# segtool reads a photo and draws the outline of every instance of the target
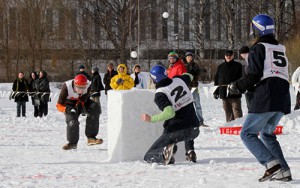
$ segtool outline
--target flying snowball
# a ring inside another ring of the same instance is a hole
[[[162,14],[163,18],[168,18],[169,17],[169,13],[167,12],[165,12]]]
[[[136,51],[132,51],[131,54],[132,59],[133,58],[137,58],[137,52]]]

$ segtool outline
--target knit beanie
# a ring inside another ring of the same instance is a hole
[[[94,67],[91,69],[95,72],[99,72],[99,68],[98,67]]]
[[[170,52],[168,55],[168,60],[170,58],[174,58],[178,59],[178,54],[175,52]]]

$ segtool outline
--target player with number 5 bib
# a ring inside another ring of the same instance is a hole
[[[164,121],[164,132],[155,142],[150,148],[144,156],[144,160],[150,163],[156,162],[157,163],[162,163],[166,165],[175,163],[174,153],[175,154],[177,150],[176,142],[187,141],[195,139],[199,134],[199,121],[196,115],[193,103],[194,102],[192,94],[188,86],[191,82],[193,78],[191,74],[186,73],[181,76],[176,76],[172,79],[167,77],[166,70],[163,66],[157,65],[150,70],[150,77],[156,85],[155,99],[154,100],[157,106],[163,112],[151,116],[147,114],[142,114],[141,119],[146,122],[155,122]],[[194,150],[193,145],[185,144],[186,151]]]
[[[291,102],[289,90],[288,63],[285,50],[285,46],[279,44],[275,37],[275,28],[274,21],[270,16],[263,14],[259,14],[252,19],[252,26],[253,34],[256,40],[254,44],[250,49],[248,60],[249,64],[248,69],[248,74],[234,83],[228,86],[229,93],[242,93],[252,86],[255,86],[252,102],[241,132],[241,139],[250,152],[254,155],[258,162],[267,168],[263,176],[259,178],[259,182],[268,180],[287,181],[291,181],[292,179],[290,168],[285,159],[279,143],[276,137],[273,133],[278,123],[284,114],[290,113],[291,109]],[[260,138],[257,137],[259,132]]]

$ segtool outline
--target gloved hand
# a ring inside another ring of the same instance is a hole
[[[125,81],[121,78],[119,78],[116,82],[118,85],[124,82]]]
[[[227,86],[228,94],[235,95],[237,95],[241,93],[236,86],[236,83],[232,83]]]
[[[75,107],[71,106],[66,106],[66,112],[65,110],[66,114],[70,115],[75,114],[77,113],[77,109]]]
[[[215,91],[213,93],[214,98],[217,99],[219,98],[219,87],[217,87]]]

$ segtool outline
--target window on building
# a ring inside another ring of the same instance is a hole
[[[150,16],[151,22],[151,38],[152,40],[156,40],[157,38],[157,14],[156,12],[157,4],[155,0],[154,0],[152,1],[151,2],[151,18]]]
[[[189,12],[189,0],[184,0],[184,39],[185,41],[189,41],[190,36],[189,33],[190,35],[190,30],[189,25],[190,27],[189,19],[190,21]]]
[[[17,30],[16,31],[17,27],[16,29],[17,25],[17,20],[16,15],[17,11],[16,8],[9,8],[9,38],[12,39],[16,38],[16,34]]]
[[[64,14],[65,10],[63,9],[59,9],[59,10],[58,14],[59,13],[58,32],[59,40],[64,40],[65,38],[65,23],[66,25],[65,12]]]

